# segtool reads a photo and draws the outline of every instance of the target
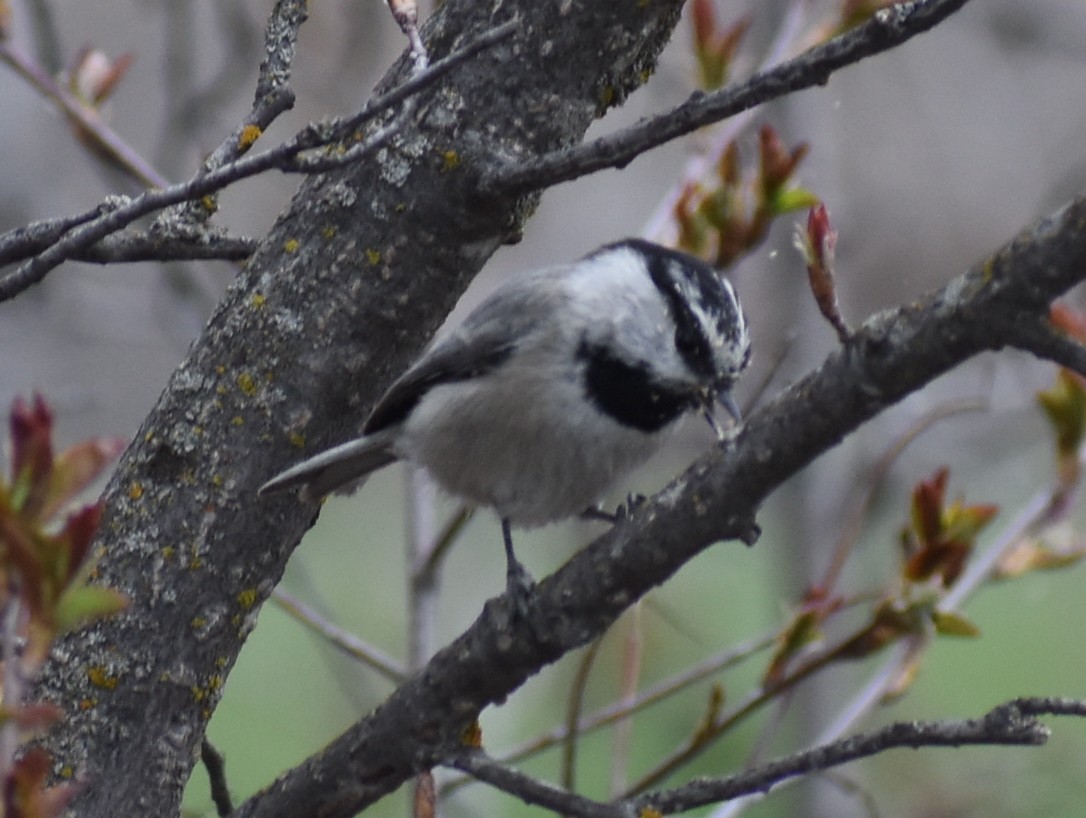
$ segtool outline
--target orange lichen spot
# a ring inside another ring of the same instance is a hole
[[[300,243],[296,238],[292,238],[285,241],[283,245],[284,251],[291,254],[296,252],[300,248]]]
[[[141,483],[137,482],[132,482],[128,491],[128,496],[131,500],[136,501],[143,497],[144,489]]]
[[[245,394],[250,396],[256,393],[257,388],[256,381],[250,372],[242,372],[237,377],[235,382],[239,389]]]
[[[468,725],[462,732],[460,736],[460,741],[463,746],[473,748],[481,748],[483,739],[481,725],[476,719]]]
[[[243,127],[239,136],[237,145],[239,150],[243,152],[247,151],[259,138],[262,134],[262,129],[256,125],[251,124]]]
[[[109,673],[105,666],[100,665],[96,665],[88,668],[87,673],[88,680],[95,686],[107,690],[112,690],[116,688],[119,682],[119,678]]]

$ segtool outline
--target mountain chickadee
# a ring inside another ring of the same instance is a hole
[[[315,499],[351,484],[398,458],[426,469],[441,487],[467,502],[495,509],[501,519],[507,562],[507,587],[519,606],[533,581],[513,553],[510,525],[536,526],[573,516],[594,506],[617,481],[654,454],[685,412],[700,409],[720,435],[711,412],[716,400],[738,421],[739,414],[729,390],[748,362],[750,349],[746,322],[733,288],[710,266],[697,258],[640,239],[612,243],[573,263],[539,270],[506,282],[469,314],[458,329],[430,346],[381,398],[363,426],[363,436],[335,447],[286,470],[261,487],[260,495],[300,486],[302,499]]]

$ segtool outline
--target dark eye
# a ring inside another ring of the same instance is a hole
[[[700,340],[695,333],[680,328],[675,331],[675,346],[677,350],[684,358],[689,357],[697,353],[700,347]]]

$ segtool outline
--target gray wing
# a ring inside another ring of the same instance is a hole
[[[457,330],[431,348],[391,386],[374,408],[364,427],[365,434],[373,434],[392,427],[403,421],[431,388],[438,385],[468,380],[490,373],[499,367],[510,357],[524,337],[542,326],[544,318],[554,309],[552,300],[558,297],[557,288],[540,288],[539,277],[560,276],[566,268],[553,268],[522,276],[503,286],[474,310]]]

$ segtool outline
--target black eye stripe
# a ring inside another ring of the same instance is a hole
[[[715,369],[715,360],[711,343],[701,322],[695,314],[680,288],[678,269],[684,268],[694,274],[689,279],[697,285],[697,297],[703,310],[710,314],[720,311],[718,299],[710,297],[710,284],[715,285],[718,281],[716,272],[701,260],[642,240],[633,239],[623,243],[641,253],[645,257],[651,279],[664,298],[676,326],[675,342],[677,350],[692,371],[711,376]]]

